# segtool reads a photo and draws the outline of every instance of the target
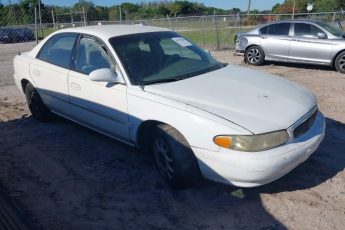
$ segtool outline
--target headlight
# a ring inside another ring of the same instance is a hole
[[[274,148],[283,144],[287,142],[289,138],[289,134],[285,129],[280,131],[255,135],[220,135],[213,138],[214,143],[221,147],[235,150],[242,151],[251,152],[262,151]]]

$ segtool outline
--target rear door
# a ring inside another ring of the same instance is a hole
[[[321,29],[312,24],[300,22],[296,22],[294,25],[294,29],[293,40],[291,41],[289,59],[294,62],[311,63],[326,64],[330,64],[332,56],[333,45],[331,40],[318,38],[318,33],[325,33]]]
[[[45,103],[53,110],[63,111],[69,100],[68,86],[67,81],[68,73],[71,66],[71,61],[73,49],[78,35],[75,33],[62,33],[54,36],[47,41],[43,46],[37,56],[30,65],[30,74],[34,81],[36,87]]]
[[[261,38],[261,45],[265,53],[265,59],[268,60],[279,60],[283,61],[287,60],[288,56],[289,56],[290,40],[291,40],[290,33],[290,29],[291,23],[283,22],[284,23],[279,23],[271,24],[261,28],[260,30]]]

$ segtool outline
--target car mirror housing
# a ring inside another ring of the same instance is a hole
[[[111,69],[109,68],[101,68],[103,69],[98,69],[93,71],[89,74],[90,80],[95,81],[101,82],[118,83],[124,83],[123,79],[122,79],[121,75],[118,74]]]
[[[327,35],[324,33],[319,32],[318,34],[317,32],[317,37],[320,39],[327,39]]]
[[[204,51],[208,54],[212,56],[210,50],[204,49]]]

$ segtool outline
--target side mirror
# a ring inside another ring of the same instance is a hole
[[[90,80],[100,82],[119,83],[124,83],[124,82],[121,76],[120,76],[111,69],[109,68],[101,68],[103,69],[98,69],[91,72],[89,75]]]
[[[318,38],[321,39],[327,39],[328,38],[326,34],[321,32],[318,32],[317,35]]]
[[[207,54],[211,55],[211,54],[210,50],[204,49],[204,50]]]

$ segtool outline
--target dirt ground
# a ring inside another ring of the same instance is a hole
[[[325,139],[318,150],[304,163],[282,178],[270,184],[256,188],[244,189],[219,184],[203,180],[193,188],[181,191],[171,191],[161,178],[149,157],[139,153],[137,150],[63,119],[58,119],[49,123],[40,123],[32,118],[21,93],[15,88],[13,80],[12,59],[19,49],[23,51],[32,48],[32,42],[14,45],[0,45],[0,184],[23,211],[36,228],[41,229],[212,229],[345,229],[345,95],[345,76],[325,67],[282,64],[276,63],[252,68],[277,75],[305,86],[315,93],[319,102],[319,107],[327,119],[327,130]],[[230,50],[212,53],[221,61],[246,66],[242,61],[242,57],[234,56]]]

